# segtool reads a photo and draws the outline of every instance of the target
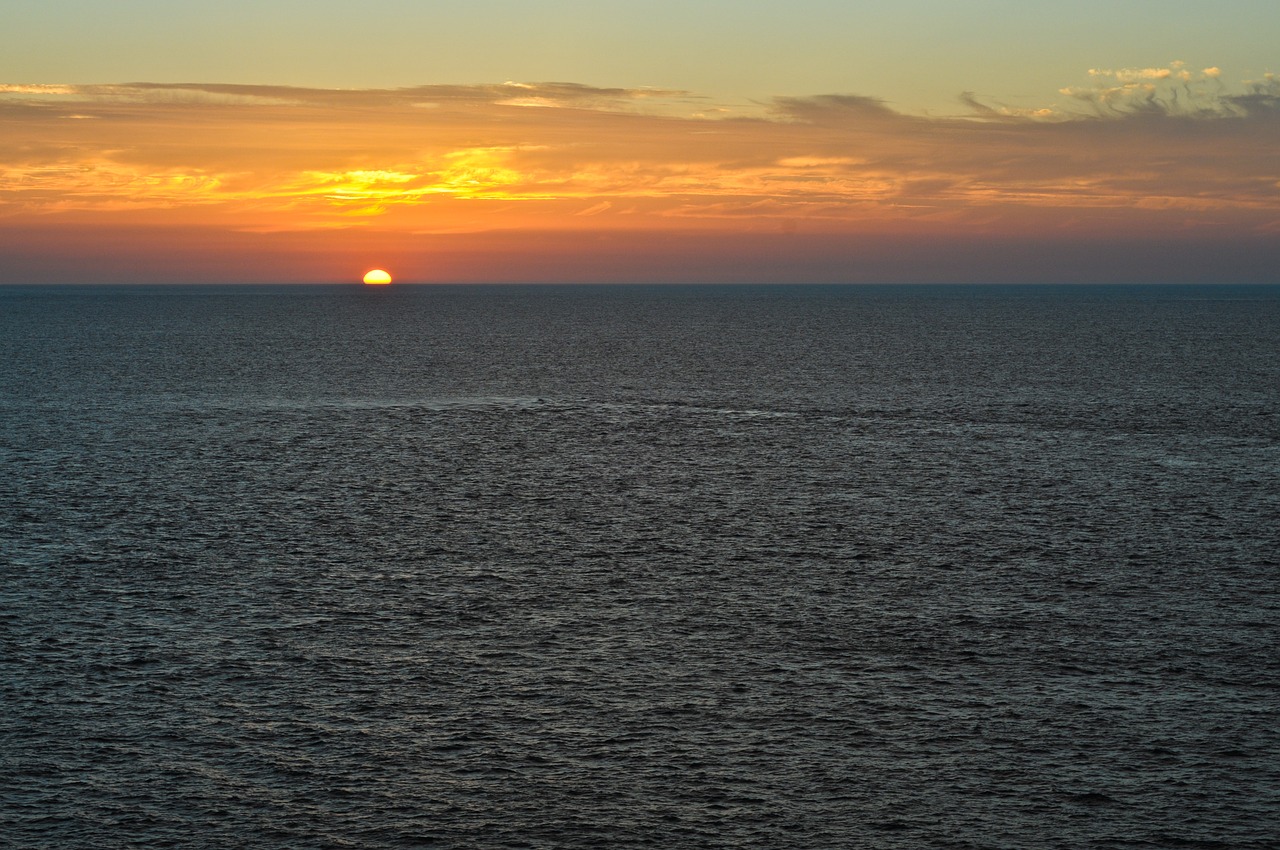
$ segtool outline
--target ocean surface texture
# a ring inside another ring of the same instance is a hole
[[[1276,848],[1280,821],[1280,287],[353,287],[0,288],[0,844],[7,848]]]

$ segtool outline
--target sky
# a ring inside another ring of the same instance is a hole
[[[343,282],[381,265],[402,281],[1028,282],[1276,282],[1280,276],[1280,20],[1271,1],[1034,4],[1004,0],[857,2],[496,2],[114,2],[10,0],[0,36],[0,282]]]

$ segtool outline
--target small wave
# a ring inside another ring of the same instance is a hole
[[[704,415],[749,418],[791,418],[799,416],[798,412],[787,410],[773,410],[753,408],[739,408],[698,405],[676,400],[624,403],[599,403],[592,406],[600,409],[621,412],[655,413],[682,415]]]

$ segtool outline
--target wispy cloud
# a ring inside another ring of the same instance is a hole
[[[873,96],[782,97],[761,104],[715,104],[686,91],[520,82],[356,90],[218,84],[2,85],[0,93],[0,217],[44,220],[174,222],[266,231],[346,227],[413,233],[514,229],[696,228],[739,230],[801,224],[822,232],[1071,233],[1258,233],[1280,220],[1280,170],[1273,155],[1280,138],[1280,83],[1272,76],[1229,90],[1216,66],[1194,71],[1179,62],[1156,68],[1092,69],[1086,86],[1063,88],[1066,103],[1015,109],[964,93],[962,113],[944,118],[902,114]]]
[[[1091,115],[1112,118],[1139,115],[1157,115],[1173,117],[1223,118],[1280,114],[1280,82],[1270,73],[1260,81],[1248,81],[1240,91],[1228,92],[1221,79],[1222,71],[1216,66],[1197,71],[1190,70],[1179,60],[1166,67],[1154,68],[1090,69],[1091,85],[1063,87],[1059,92],[1079,103],[1092,107]],[[1063,117],[1081,117],[1078,113],[1066,111]]]

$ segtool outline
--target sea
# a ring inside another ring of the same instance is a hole
[[[22,848],[1272,848],[1280,847],[1280,286],[179,286],[0,286],[0,846]]]

